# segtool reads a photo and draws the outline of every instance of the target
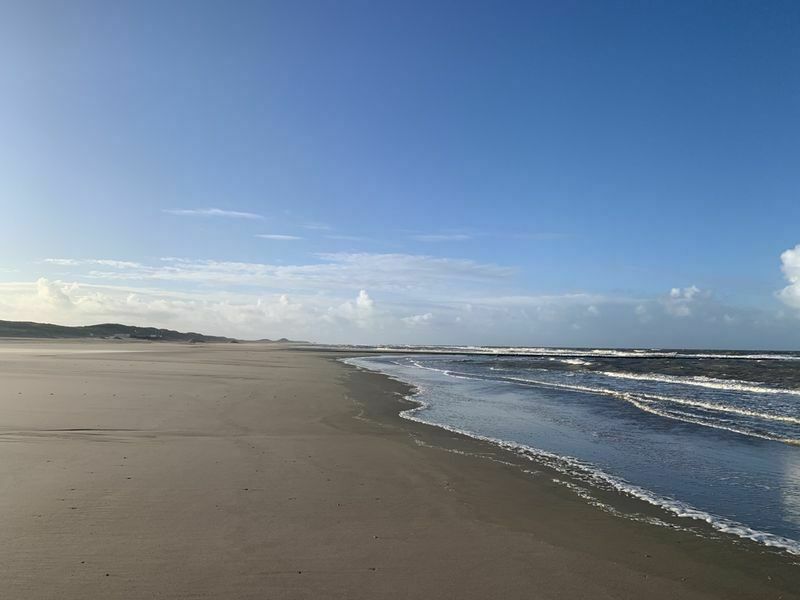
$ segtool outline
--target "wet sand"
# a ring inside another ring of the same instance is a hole
[[[178,345],[128,342],[0,341],[0,597],[13,599],[156,598],[760,598],[799,598],[800,568],[790,558],[748,543],[713,539],[621,518],[593,507],[553,480],[553,472],[495,447],[397,417],[408,389],[397,382],[341,364],[336,354],[277,345]]]

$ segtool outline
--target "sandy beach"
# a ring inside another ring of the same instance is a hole
[[[342,364],[335,353],[276,344],[186,344],[24,340],[0,342],[0,540],[0,597],[12,599],[157,598],[636,598],[673,599],[800,598],[800,568],[790,556],[722,536],[715,539],[618,517],[591,506],[562,485],[556,485],[549,470],[493,446],[399,418],[408,389],[398,382]]]

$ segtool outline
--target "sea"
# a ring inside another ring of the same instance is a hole
[[[755,352],[674,350],[461,347],[380,347],[386,353],[346,359],[349,364],[383,373],[412,385],[417,406],[403,413],[404,417],[500,444],[576,476],[588,485],[614,489],[662,508],[684,522],[703,521],[724,534],[750,539],[779,551],[800,556],[800,352]]]

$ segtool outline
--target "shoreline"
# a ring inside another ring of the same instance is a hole
[[[338,350],[331,359],[346,365],[358,374],[386,379],[386,388],[394,388],[393,409],[388,412],[373,406],[375,420],[400,426],[406,424],[416,443],[445,452],[469,456],[472,460],[494,462],[498,468],[511,467],[528,479],[531,486],[537,486],[554,501],[580,501],[582,510],[595,511],[614,520],[642,529],[649,541],[681,548],[681,564],[685,559],[701,562],[704,568],[730,570],[731,582],[738,581],[723,593],[701,584],[697,589],[721,598],[754,598],[769,597],[766,587],[758,590],[759,586],[767,586],[783,576],[788,585],[777,598],[800,597],[796,589],[800,582],[800,558],[781,548],[769,547],[756,541],[716,529],[707,522],[679,516],[662,507],[618,489],[592,489],[590,498],[582,493],[585,482],[551,465],[541,456],[521,454],[509,445],[503,445],[500,440],[478,437],[472,434],[403,415],[424,408],[425,404],[415,399],[417,389],[414,385],[384,373],[345,363]],[[563,534],[551,536],[560,545],[586,548],[583,543]],[[634,560],[630,564],[645,571],[650,561]],[[753,591],[744,592],[736,587],[746,582],[755,584]],[[677,580],[685,584],[689,577],[679,576]],[[661,577],[668,571],[657,570]],[[654,555],[644,552],[646,559]],[[759,576],[758,570],[763,570],[764,577]],[[367,406],[376,402],[367,400]],[[676,570],[683,565],[674,564]],[[525,518],[526,525],[532,524]]]
[[[6,344],[0,367],[0,450],[0,532],[0,596],[12,598],[172,598],[293,599],[318,598],[605,598],[700,599],[799,598],[800,567],[760,548],[620,518],[592,506],[567,486],[552,481],[556,472],[494,445],[401,417],[399,411],[413,407],[408,385],[340,363],[343,354],[287,346],[36,342]],[[641,512],[641,501],[612,494],[621,507]],[[137,352],[112,352],[135,347]]]
[[[722,539],[737,538],[737,542],[754,543],[763,550],[775,551],[779,555],[787,555],[800,568],[800,544],[795,540],[751,528],[747,525],[703,511],[680,500],[665,498],[646,489],[618,478],[614,475],[570,456],[562,456],[531,446],[488,436],[442,424],[431,422],[417,416],[430,406],[418,397],[420,390],[414,384],[377,369],[372,369],[347,362],[350,358],[340,359],[343,363],[364,371],[378,373],[409,387],[405,399],[415,404],[412,408],[401,410],[399,414],[402,418],[425,425],[435,427],[476,440],[489,443],[535,464],[548,466],[556,475],[569,479],[561,483],[598,508],[622,518],[647,522],[656,526],[684,529],[705,538],[714,538],[722,534]],[[660,515],[643,518],[635,514],[620,511],[613,505],[600,501],[595,497],[597,492],[610,491],[602,486],[609,486],[616,492],[626,497],[638,500],[657,510]],[[587,490],[582,485],[588,485],[591,489]]]

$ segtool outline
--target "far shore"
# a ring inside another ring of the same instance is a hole
[[[733,599],[800,598],[800,566],[796,557],[708,530],[704,535],[624,518],[592,506],[561,483],[565,476],[499,447],[400,417],[398,412],[411,406],[408,385],[343,364],[338,358],[368,353],[287,343],[151,343],[127,341],[0,339],[0,433],[4,455],[0,463],[0,597],[26,599],[231,598],[360,598]],[[663,512],[611,491],[604,500],[624,512],[664,518]]]

